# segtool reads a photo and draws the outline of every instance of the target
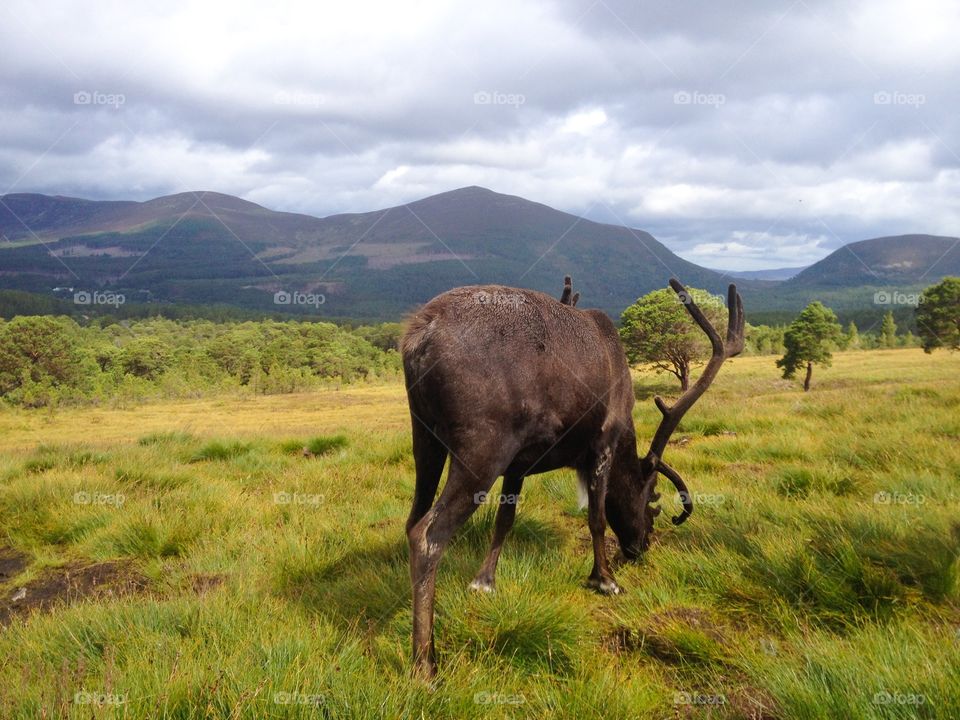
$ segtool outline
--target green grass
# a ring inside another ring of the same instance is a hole
[[[497,594],[479,596],[466,589],[489,544],[495,508],[482,507],[445,553],[438,580],[437,635],[442,677],[433,689],[409,680],[410,602],[405,525],[414,475],[402,384],[275,397],[206,399],[111,410],[0,411],[0,544],[27,555],[28,565],[0,588],[0,601],[71,566],[115,561],[147,586],[145,591],[106,593],[17,619],[0,630],[0,717],[143,718],[513,718],[854,718],[960,718],[960,356],[901,350],[837,354],[833,368],[816,371],[810,394],[780,379],[769,357],[728,362],[712,390],[694,407],[667,453],[698,499],[695,515],[677,529],[664,518],[679,511],[679,499],[664,490],[664,510],[653,547],[640,562],[616,567],[624,596],[603,598],[583,587],[592,562],[584,513],[577,509],[574,475],[566,471],[528,479],[500,564]],[[662,377],[638,375],[636,421],[643,442],[660,419],[649,395],[670,392]]]

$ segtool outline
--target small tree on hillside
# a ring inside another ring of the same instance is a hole
[[[620,333],[629,363],[650,363],[659,371],[669,372],[677,377],[684,391],[689,388],[691,367],[696,363],[705,361],[710,355],[711,347],[704,334],[693,321],[675,292],[669,289],[651,291],[622,312]],[[725,327],[727,312],[723,301],[705,290],[688,288],[688,292],[712,324],[719,329]]]
[[[844,339],[844,345],[845,349],[860,349],[860,341],[859,332],[856,323],[851,320],[847,327],[846,336]]]
[[[790,379],[795,377],[797,370],[806,365],[806,373],[803,387],[805,391],[809,391],[814,363],[829,367],[832,358],[831,347],[842,338],[842,330],[833,311],[822,305],[818,300],[807,306],[789,326],[784,337],[785,355],[775,364],[783,370],[783,378]]]
[[[882,321],[880,332],[880,346],[887,348],[891,348],[897,346],[897,341],[896,336],[897,326],[894,319],[892,311],[888,310],[885,314]]]
[[[915,311],[916,322],[924,351],[928,353],[939,347],[946,347],[952,350],[960,350],[960,277],[947,277],[937,284],[928,288],[923,292],[920,303]]]

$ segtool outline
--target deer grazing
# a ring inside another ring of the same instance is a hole
[[[516,505],[525,477],[564,467],[574,468],[586,495],[594,561],[587,585],[607,595],[621,592],[609,567],[603,535],[608,522],[626,559],[634,559],[648,547],[655,517],[660,513],[657,475],[665,475],[679,492],[684,510],[671,521],[680,525],[693,511],[692,499],[681,476],[662,459],[667,443],[684,415],[713,382],[725,360],[741,352],[744,341],[743,305],[734,285],[728,288],[728,329],[724,341],[677,279],[669,283],[696,323],[710,339],[712,355],[698,380],[671,406],[658,396],[653,400],[663,416],[645,456],[639,456],[632,414],[634,393],[628,364],[614,323],[602,311],[577,309],[569,277],[560,301],[540,292],[497,286],[473,286],[453,289],[434,298],[413,316],[400,346],[411,417],[416,479],[412,508],[406,525],[413,593],[413,674],[427,680],[437,674],[433,634],[436,573],[440,558],[451,538],[480,505],[498,477],[504,476],[491,549],[470,587],[483,591],[493,591],[500,549],[515,519]],[[433,502],[449,455],[448,477],[439,498]]]

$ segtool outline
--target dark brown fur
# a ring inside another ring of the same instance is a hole
[[[653,526],[656,477],[661,451],[639,458],[632,416],[634,394],[628,366],[615,326],[603,312],[577,309],[570,303],[569,282],[561,301],[536,291],[490,285],[456,288],[433,299],[411,319],[401,345],[413,431],[416,485],[412,510],[407,523],[414,607],[414,661],[417,674],[432,678],[436,668],[433,640],[433,612],[437,564],[454,533],[474,512],[500,475],[504,479],[491,550],[471,587],[492,591],[500,549],[514,518],[524,477],[563,467],[575,467],[588,498],[588,523],[593,541],[594,565],[587,584],[605,593],[621,592],[610,571],[604,543],[604,530],[609,521],[625,555],[632,558],[644,549]],[[449,455],[448,481],[434,504],[442,472]]]

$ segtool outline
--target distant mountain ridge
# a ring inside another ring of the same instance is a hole
[[[847,287],[861,285],[890,285],[935,282],[945,275],[960,275],[960,239],[953,237],[913,234],[875,238],[847,244],[820,261],[806,268],[784,284],[790,287]]]
[[[395,319],[440,292],[458,285],[492,283],[529,287],[557,294],[564,274],[572,274],[586,304],[616,315],[642,294],[665,286],[670,276],[719,294],[734,277],[743,294],[749,311],[792,311],[822,296],[842,306],[871,309],[871,287],[932,283],[947,274],[960,274],[960,251],[957,238],[913,235],[862,241],[840,249],[787,280],[777,281],[771,274],[792,271],[718,272],[684,260],[643,230],[592,221],[518,197],[471,185],[386,209],[324,217],[274,211],[240,198],[209,191],[181,193],[145,201],[98,201],[24,193],[0,196],[0,287],[49,295],[54,286],[114,290],[136,301],[200,304],[221,303],[265,311],[300,311],[333,317]],[[324,296],[322,307],[276,306],[275,294],[297,291]]]
[[[800,267],[778,268],[759,270],[738,271],[734,270],[721,271],[733,278],[740,278],[750,280],[781,281],[790,279],[806,268],[806,266]]]
[[[252,307],[271,307],[274,292],[282,290],[322,291],[326,300],[324,311],[339,315],[396,316],[452,286],[490,282],[557,292],[564,274],[571,273],[590,304],[615,314],[641,294],[664,286],[672,274],[689,284],[720,292],[729,280],[722,275],[682,259],[644,231],[590,221],[525,199],[471,186],[374,212],[333,215],[325,218],[279,212],[214,192],[185,193],[138,203],[127,201],[97,202],[70,198],[23,194],[0,197],[0,232],[8,242],[0,244],[0,258],[9,271],[3,279],[4,286],[41,292],[66,284],[148,293],[152,299],[195,303],[226,302]]]

